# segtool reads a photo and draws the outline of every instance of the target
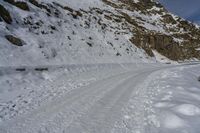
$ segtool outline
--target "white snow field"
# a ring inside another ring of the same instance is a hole
[[[200,129],[199,125],[200,121],[200,82],[197,80],[200,75],[200,69],[199,65],[176,65],[150,64],[139,64],[110,64],[76,65],[49,67],[48,71],[36,71],[30,67],[26,67],[26,71],[22,72],[15,72],[15,68],[1,68],[0,85],[0,133],[110,133],[191,133],[199,133]]]

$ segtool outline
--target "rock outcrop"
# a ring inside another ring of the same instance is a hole
[[[171,59],[176,61],[181,60],[189,60],[195,58],[200,60],[200,51],[196,49],[200,48],[200,28],[189,22],[178,17],[173,15],[166,10],[161,4],[151,0],[139,0],[138,2],[134,2],[134,0],[124,0],[118,1],[106,0],[102,0],[107,4],[115,8],[120,10],[121,14],[126,21],[133,26],[132,33],[133,31],[133,36],[130,40],[133,44],[140,48],[144,49],[149,56],[154,56],[152,50],[156,50],[161,54]],[[139,25],[144,22],[150,24],[156,27],[161,25],[164,30],[165,31],[150,29],[147,27]],[[149,19],[153,17],[159,16],[157,20],[149,21],[141,17],[145,15],[150,16]],[[140,15],[134,16],[129,12],[139,11]],[[125,8],[129,13],[122,12]]]

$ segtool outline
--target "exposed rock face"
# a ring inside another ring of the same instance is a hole
[[[199,58],[200,52],[194,49],[196,48],[190,43],[193,41],[187,41],[183,43],[185,44],[180,45],[180,43],[174,41],[172,37],[170,36],[165,35],[161,34],[156,34],[152,35],[150,34],[144,35],[136,35],[130,40],[139,47],[143,48],[150,56],[153,56],[153,54],[152,50],[156,50],[160,53],[161,53],[165,56],[173,60],[181,60],[193,58]]]

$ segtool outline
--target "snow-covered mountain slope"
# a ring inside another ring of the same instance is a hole
[[[173,60],[183,60],[190,59],[199,58],[199,51],[196,49],[199,48],[199,37],[200,33],[199,26],[195,25],[180,18],[168,12],[161,4],[157,3],[152,0],[141,0],[137,1],[129,0],[103,0],[104,2],[118,10],[124,17],[126,21],[134,26],[132,30],[133,34],[134,34],[131,40],[135,45],[139,47],[144,49],[150,56],[154,56],[153,50],[155,50],[161,54]]]
[[[199,35],[199,28],[169,13],[158,3],[148,0],[132,1],[134,0],[91,0],[87,1],[71,0],[13,0],[2,0],[0,3],[0,57],[0,66],[15,65],[35,65],[91,63],[120,62],[151,61],[155,59],[152,50],[156,50],[161,54],[171,59],[176,60],[199,58],[199,51],[196,49],[200,47],[197,43]]]
[[[29,10],[23,10],[5,1],[0,2],[9,12],[12,19],[11,25],[3,21],[1,23],[0,33],[1,45],[0,51],[1,57],[0,59],[1,65],[23,65],[66,64],[88,63],[117,62],[129,62],[137,60],[144,59],[148,57],[143,50],[140,49],[133,45],[129,40],[132,34],[129,32],[129,28],[125,29],[121,29],[122,25],[121,23],[113,23],[105,19],[103,15],[98,13],[99,9],[94,7],[104,7],[103,2],[94,0],[81,2],[77,1],[53,1],[45,0],[39,1],[31,0],[26,2]],[[9,37],[12,41],[17,42],[17,40],[12,38],[12,36],[19,38],[22,42],[14,45],[7,40],[5,35],[13,35]],[[107,6],[104,8],[106,9],[115,11]]]

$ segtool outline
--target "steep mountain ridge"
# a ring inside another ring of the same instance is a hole
[[[1,65],[33,65],[56,64],[92,63],[119,62],[125,62],[154,61],[154,55],[153,51],[156,51],[172,60],[200,59],[199,44],[200,31],[199,27],[180,18],[171,14],[160,4],[151,0],[92,0],[86,1],[72,0],[61,0],[57,1],[53,0],[2,0],[0,3],[0,38],[1,42],[0,49],[0,59]]]
[[[155,2],[151,0],[141,0],[136,2],[131,0],[127,0],[115,1],[103,0],[108,4],[118,9],[122,10],[127,9],[128,13],[124,15],[130,20],[136,22],[132,24],[136,27],[133,30],[134,36],[131,40],[135,45],[144,49],[150,56],[154,56],[152,49],[156,50],[163,55],[173,60],[183,60],[195,58],[199,59],[200,55],[199,49],[199,43],[200,31],[199,27],[170,13],[159,3]],[[115,4],[115,6],[112,5]]]

